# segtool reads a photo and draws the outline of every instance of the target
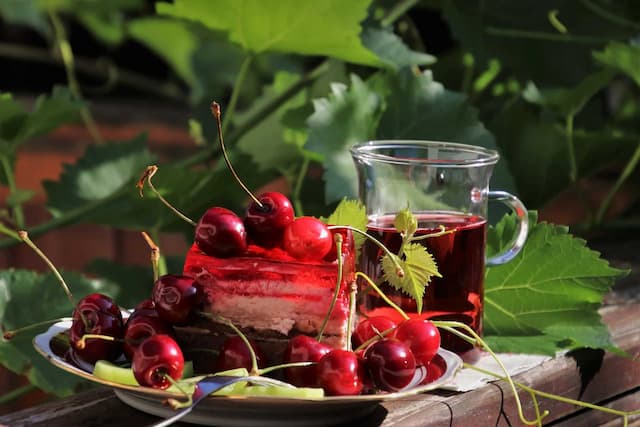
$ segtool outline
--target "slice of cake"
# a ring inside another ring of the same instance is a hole
[[[279,248],[265,249],[251,244],[245,255],[228,258],[217,258],[205,254],[194,244],[188,252],[184,268],[184,274],[195,278],[202,288],[205,299],[203,311],[225,318],[241,329],[248,337],[258,343],[272,361],[278,361],[290,337],[300,334],[316,337],[322,326],[333,301],[339,274],[335,251],[320,261],[297,261]],[[322,342],[336,348],[344,348],[346,344],[347,324],[349,316],[349,290],[355,279],[355,250],[351,233],[340,232],[344,235],[342,276],[336,300],[324,330]],[[180,331],[183,339],[193,341],[187,345],[193,348],[217,348],[226,336],[234,333],[227,325],[207,319],[202,318]]]

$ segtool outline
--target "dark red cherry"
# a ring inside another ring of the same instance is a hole
[[[391,392],[400,390],[409,384],[414,377],[416,369],[416,362],[414,356],[408,346],[402,342],[392,338],[390,339],[386,338],[372,344],[366,351],[364,355],[365,365],[376,387],[382,390]]]
[[[374,337],[379,336],[384,332],[396,328],[397,324],[389,318],[384,316],[371,316],[373,317],[366,318],[360,321],[356,327],[352,336],[352,344],[354,348],[357,348]],[[387,337],[392,337],[393,331],[389,334],[385,335]]]
[[[123,319],[119,306],[109,297],[99,293],[95,293],[86,296],[77,303],[72,315],[72,325],[70,329],[70,340],[76,354],[86,362],[94,363],[98,360],[115,360],[121,353],[121,340],[124,333]],[[84,346],[76,345],[85,334],[94,334],[115,337],[119,341],[110,341],[102,339],[92,338],[85,339]]]
[[[395,338],[407,344],[413,353],[418,365],[427,365],[433,358],[439,349],[441,340],[438,328],[428,320],[415,318],[406,320],[399,325],[396,330]]]
[[[208,209],[200,219],[196,227],[195,234],[195,241],[200,250],[208,255],[222,258],[240,255],[247,249],[246,232],[243,222],[236,214],[228,209],[221,207],[213,207]]]
[[[134,353],[132,360],[132,369],[135,377],[140,385],[150,387],[161,389],[165,389],[171,385],[171,381],[166,378],[168,376],[176,380],[182,376],[184,367],[184,359],[182,351],[174,339],[167,335],[160,334],[150,337],[143,341]]]
[[[154,284],[152,292],[152,299],[156,310],[160,318],[171,325],[181,325],[185,324],[193,308],[199,301],[200,292],[197,284],[194,279],[186,276],[172,275],[162,275]]]
[[[284,363],[301,362],[317,362],[326,354],[331,351],[331,347],[321,343],[315,339],[305,335],[298,335],[290,339],[284,354]],[[288,382],[299,387],[317,387],[317,365],[312,365],[305,367],[290,367],[285,369],[285,375]]]
[[[299,260],[309,261],[316,260],[322,260],[328,253],[331,249],[333,244],[333,236],[325,224],[321,221],[313,217],[299,217],[286,227],[284,232],[283,239],[284,249],[293,257]]]
[[[365,373],[359,357],[353,352],[340,349],[334,349],[322,357],[319,361],[317,365],[318,385],[323,388],[326,394],[330,396],[335,396],[356,395],[360,394],[363,388],[363,381]]]
[[[279,192],[266,192],[258,196],[258,200],[262,203],[262,207],[254,201],[250,204],[246,211],[244,222],[248,235],[259,245],[263,247],[270,248],[278,246],[282,243],[282,238],[285,227],[293,221],[295,216],[293,207],[289,199],[283,194]]]
[[[229,337],[224,341],[216,360],[215,369],[216,372],[239,368],[244,368],[251,372],[252,367],[251,360],[251,353],[248,347],[239,335]],[[267,365],[267,357],[259,347],[254,342],[249,341],[256,357],[257,364],[260,369]]]
[[[143,341],[152,336],[162,334],[174,337],[174,333],[173,328],[163,320],[159,318],[155,310],[146,309],[144,314],[140,313],[136,314],[135,312],[128,318],[125,324],[123,351],[128,360],[132,360],[135,351]]]

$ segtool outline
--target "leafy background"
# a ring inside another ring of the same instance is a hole
[[[146,165],[160,161],[144,132],[131,139],[103,141],[92,108],[104,99],[147,100],[146,106],[169,103],[192,117],[182,125],[191,132],[193,143],[187,153],[162,162],[154,183],[162,195],[195,219],[210,205],[223,205],[241,212],[245,199],[220,160],[208,104],[213,98],[222,103],[225,136],[233,163],[251,189],[280,182],[287,189],[299,214],[327,215],[342,197],[355,197],[355,174],[347,148],[355,142],[375,138],[448,139],[498,149],[502,158],[491,185],[517,193],[527,206],[543,215],[564,200],[573,200],[584,212],[570,227],[539,221],[533,213],[529,243],[514,262],[487,270],[486,331],[488,341],[498,350],[552,353],[566,347],[613,348],[597,311],[603,296],[621,274],[587,246],[583,238],[612,229],[638,230],[637,164],[640,159],[639,87],[640,83],[640,3],[632,1],[446,0],[263,1],[179,0],[160,2],[137,0],[0,0],[1,33],[0,55],[7,78],[0,79],[0,182],[3,192],[1,249],[12,252],[19,243],[12,231],[27,228],[34,239],[70,225],[91,224],[115,230],[147,231],[156,237],[168,232],[182,233],[188,245],[192,231],[148,193],[142,200],[132,185]],[[17,161],[32,142],[69,123],[82,123],[92,136],[84,153],[72,164],[65,165],[59,177],[41,185],[49,216],[44,222],[29,223],[24,211],[38,194],[15,180]],[[11,265],[0,273],[0,321],[6,330],[71,312],[50,276]],[[140,300],[151,288],[149,269],[98,258],[80,272],[67,273],[77,295],[101,288],[127,307]],[[27,335],[0,344],[0,362],[10,371],[25,375],[32,385],[8,394],[12,398],[34,387],[62,396],[82,387],[74,378],[49,367],[33,350]],[[508,241],[514,221],[507,216],[489,232],[489,251],[496,251]],[[12,67],[26,63],[39,75],[27,88],[11,87]],[[30,304],[29,313],[17,309],[44,292],[48,298],[40,304]],[[181,258],[164,260],[167,272],[180,270]],[[148,65],[142,70],[128,69],[134,56]],[[624,195],[625,206],[611,211],[618,195]],[[31,103],[17,92],[26,90],[37,98]],[[605,181],[604,192],[595,192],[593,185]],[[13,31],[28,35],[16,43]],[[90,90],[98,79],[102,93]]]

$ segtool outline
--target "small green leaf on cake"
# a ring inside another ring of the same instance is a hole
[[[362,231],[366,231],[368,220],[365,207],[359,200],[347,199],[346,198],[341,200],[332,214],[327,218],[321,218],[326,224],[348,226],[356,228]],[[354,239],[357,252],[364,242],[365,237],[359,234],[354,233]]]
[[[384,256],[381,262],[384,278],[392,287],[405,293],[415,299],[418,313],[422,311],[422,301],[425,291],[433,276],[441,277],[434,260],[425,247],[419,244],[409,243],[404,247],[404,260],[394,255],[392,259],[388,254]],[[399,274],[397,265],[400,265],[403,274]]]

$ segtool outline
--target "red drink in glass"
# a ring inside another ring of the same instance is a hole
[[[421,317],[436,320],[451,320],[463,322],[473,328],[478,334],[482,334],[483,294],[486,236],[486,220],[481,216],[447,212],[414,213],[418,221],[417,236],[439,232],[442,226],[453,233],[419,240],[434,257],[442,278],[433,277],[425,291],[422,313],[417,313],[416,301],[406,294],[393,288],[381,279],[379,260],[384,255],[381,249],[368,239],[362,248],[361,270],[380,285],[387,296],[404,310],[410,317]],[[381,241],[392,252],[397,253],[402,239],[393,226],[394,215],[378,217],[371,217],[368,227],[369,234]],[[374,290],[370,290],[363,297],[361,310],[368,315],[384,315],[398,321],[402,320],[401,316],[377,295]],[[442,331],[442,347],[461,354],[473,349],[472,345],[451,334]]]

